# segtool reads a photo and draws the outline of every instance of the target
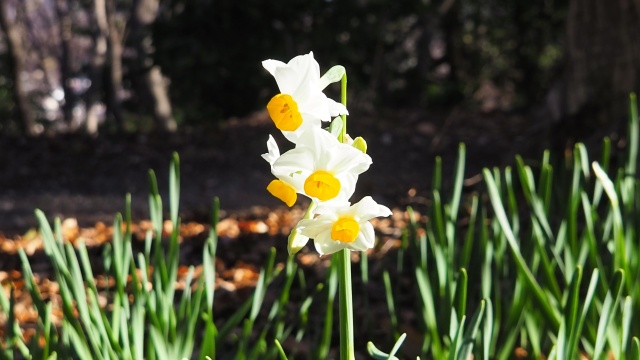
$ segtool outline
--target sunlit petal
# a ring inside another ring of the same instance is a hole
[[[348,114],[348,111],[344,105],[329,98],[326,99],[327,103],[327,106],[329,110],[330,116],[334,117],[335,116],[344,114]]]
[[[334,146],[325,150],[330,153],[324,156],[328,161],[326,166],[339,173],[344,172],[352,173],[357,175],[366,171],[372,163],[372,160],[370,156],[349,145],[343,144],[339,144],[339,146]]]
[[[297,227],[299,229],[300,233],[311,238],[316,238],[320,233],[330,231],[331,225],[336,218],[333,216],[323,216],[313,219],[304,219],[299,221]]]
[[[350,246],[356,251],[356,247],[360,247],[357,250],[363,251],[367,249],[372,248],[375,244],[375,234],[373,226],[370,222],[366,221],[367,222],[361,223],[360,233],[354,242]]]
[[[317,236],[314,240],[315,247],[317,252],[321,255],[334,253],[345,248],[347,244],[332,240],[330,236],[330,231],[324,231]]]
[[[314,153],[311,149],[304,147],[299,147],[288,151],[283,154],[274,162],[273,166],[274,172],[282,174],[288,174],[300,172],[306,173],[307,177],[314,169]]]
[[[269,138],[267,142],[267,146],[268,152],[264,154],[262,154],[262,156],[271,166],[280,156],[280,154],[278,146],[273,136],[269,135]]]
[[[385,206],[380,205],[373,200],[371,196],[366,196],[358,202],[352,205],[349,213],[354,216],[358,218],[362,221],[367,221],[375,217],[386,217],[392,215],[391,210]]]
[[[282,62],[277,60],[270,59],[262,62],[263,67],[272,75],[275,76],[276,69],[279,67],[284,67],[287,65],[286,64]]]

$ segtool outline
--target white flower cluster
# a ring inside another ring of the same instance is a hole
[[[273,97],[266,107],[272,120],[285,137],[296,146],[282,155],[273,137],[269,136],[267,143],[268,153],[261,155],[271,166],[271,172],[277,178],[268,185],[267,190],[289,206],[293,206],[299,194],[309,197],[312,202],[306,217],[298,223],[289,239],[289,253],[296,253],[313,237],[317,253],[329,254],[346,248],[360,252],[373,247],[375,238],[373,227],[369,220],[375,217],[392,215],[387,207],[377,204],[369,195],[351,206],[349,200],[354,193],[358,176],[370,167],[372,160],[358,144],[363,140],[344,144],[333,134],[321,127],[322,122],[330,122],[332,117],[349,113],[345,106],[330,99],[323,93],[323,89],[329,84],[340,80],[341,76],[320,76],[319,66],[311,53],[295,57],[286,64],[276,60],[263,61],[264,68],[274,76],[281,93]]]

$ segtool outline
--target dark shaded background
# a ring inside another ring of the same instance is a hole
[[[238,210],[257,205],[278,206],[263,190],[271,177],[260,156],[269,133],[276,133],[262,109],[277,90],[274,80],[261,66],[261,61],[270,58],[287,61],[294,56],[313,51],[323,71],[338,63],[346,67],[349,79],[350,134],[366,136],[375,164],[359,185],[364,193],[379,196],[389,205],[426,204],[434,156],[442,155],[445,170],[451,169],[459,141],[466,141],[469,151],[467,191],[473,191],[474,178],[482,167],[509,163],[517,152],[536,160],[546,147],[560,152],[577,140],[596,145],[603,135],[623,140],[628,92],[636,90],[640,77],[640,43],[637,38],[640,7],[630,0],[604,4],[597,0],[550,0],[529,2],[502,0],[385,1],[381,0],[338,1],[184,0],[6,0],[0,2],[0,219],[0,229],[20,231],[34,225],[30,211],[37,206],[54,215],[77,216],[87,222],[106,218],[121,208],[125,192],[132,192],[141,217],[145,216],[146,170],[154,167],[163,181],[171,151],[179,151],[183,158],[184,213],[195,218],[206,212],[212,196],[221,195],[223,207]],[[336,99],[339,89],[335,85],[326,91]]]
[[[142,78],[153,68],[160,70],[165,78],[175,119],[182,125],[210,125],[232,116],[243,116],[263,107],[276,89],[272,80],[259,64],[263,59],[272,58],[287,61],[294,56],[312,51],[324,70],[338,63],[348,68],[351,105],[371,111],[404,108],[450,111],[453,107],[464,106],[471,111],[522,111],[545,106],[544,98],[562,73],[566,41],[567,0],[554,0],[525,3],[502,0],[483,1],[465,0],[426,1],[311,1],[291,0],[272,2],[259,1],[203,0],[91,0],[5,0],[5,33],[13,29],[21,41],[10,47],[10,37],[6,37],[2,70],[3,95],[0,99],[4,113],[2,131],[11,132],[10,119],[23,116],[10,95],[17,85],[11,64],[12,55],[21,49],[21,79],[36,122],[53,132],[88,131],[80,113],[65,120],[64,107],[87,110],[97,100],[105,105],[103,128],[115,128],[121,120],[128,129],[144,128],[144,117],[154,113],[147,102]]]

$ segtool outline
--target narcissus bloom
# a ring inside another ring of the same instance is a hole
[[[330,121],[332,116],[348,114],[345,106],[327,97],[322,91],[327,84],[320,81],[320,72],[318,64],[311,53],[297,56],[286,64],[280,61],[270,59],[263,61],[263,67],[273,75],[281,93],[273,97],[267,106],[268,111],[277,128],[282,131],[287,139],[296,143],[303,132],[310,127],[319,127],[322,121]]]
[[[346,248],[357,251],[364,251],[374,246],[375,236],[373,227],[369,220],[375,217],[388,216],[392,214],[388,208],[375,202],[371,197],[367,196],[350,207],[348,202],[337,206],[319,206],[315,213],[320,215],[313,219],[300,220],[296,229],[303,235],[314,239],[315,247],[319,254],[330,254]]]
[[[358,175],[367,170],[372,162],[370,157],[359,150],[349,145],[341,143],[329,133],[319,128],[312,128],[301,134],[297,147],[279,156],[272,164],[272,173],[282,181],[289,184],[295,188],[297,193],[305,195],[320,202],[333,201],[347,201],[355,190]],[[275,195],[282,199],[287,197]]]
[[[272,195],[281,200],[289,207],[293,206],[297,200],[297,188],[303,186],[302,179],[298,177],[294,178],[285,174],[279,174],[274,171],[273,165],[280,156],[280,152],[274,138],[270,134],[267,143],[268,152],[261,155],[271,166],[272,173],[278,178],[271,181],[267,187],[267,189]]]

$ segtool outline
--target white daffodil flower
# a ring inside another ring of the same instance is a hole
[[[289,207],[293,206],[297,200],[297,188],[303,186],[302,179],[290,177],[285,174],[279,174],[274,170],[273,166],[275,162],[280,156],[280,152],[277,144],[274,138],[270,134],[267,143],[268,152],[261,155],[271,166],[272,173],[278,178],[271,181],[267,187],[267,190],[273,195],[284,202]]]
[[[309,54],[296,56],[286,64],[280,61],[268,59],[262,62],[263,66],[275,79],[281,93],[273,97],[267,105],[267,109],[277,128],[282,131],[285,137],[290,141],[296,143],[303,132],[310,127],[320,127],[321,121],[330,121],[333,115],[349,114],[345,106],[327,97],[322,91],[326,84],[320,81],[320,72],[318,64],[310,51]]]
[[[349,145],[340,143],[337,139],[327,132],[319,128],[312,128],[301,134],[297,147],[279,156],[272,165],[272,173],[282,181],[294,187],[297,193],[305,195],[320,203],[330,201],[346,201],[353,195],[358,176],[369,168],[372,161],[369,156]],[[277,194],[271,193],[280,199],[289,198],[283,193]]]
[[[284,202],[290,207],[294,205],[297,200],[297,192],[296,187],[302,187],[301,178],[293,178],[282,173],[280,177],[271,181],[267,188],[270,193]],[[301,235],[295,227],[288,238],[288,250],[291,255],[295,254],[307,244],[309,240],[308,236]],[[267,144],[268,152],[261,156],[271,165],[272,173],[276,174],[273,170],[273,164],[280,156],[280,151],[273,137],[270,134]],[[304,218],[313,218],[316,206],[313,199]]]
[[[373,227],[369,220],[375,217],[386,217],[392,214],[389,208],[378,204],[368,195],[350,207],[348,202],[335,206],[319,206],[315,213],[320,215],[313,219],[305,219],[298,221],[297,230],[303,235],[314,239],[315,248],[320,255],[334,253],[345,248],[356,251],[364,251],[374,246],[375,236]]]

